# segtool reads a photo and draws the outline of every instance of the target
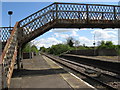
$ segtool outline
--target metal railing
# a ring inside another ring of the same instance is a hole
[[[17,43],[18,45],[17,38],[17,30],[18,22],[17,22],[13,29],[13,31],[12,31],[9,39],[8,39],[5,47],[2,54],[2,58],[0,64],[2,64],[2,76],[6,78],[2,78],[2,88],[6,88],[6,86],[9,87],[10,83],[10,81],[12,74],[15,62],[17,55]]]
[[[120,22],[120,14],[119,9],[120,11],[120,6],[110,5],[91,4],[86,4],[70,3],[54,3],[44,8],[29,16],[20,21],[19,20],[19,25],[20,29],[23,33],[23,38],[25,34],[26,35],[27,35],[38,29],[48,23],[52,21],[56,21],[58,23],[65,23],[70,24],[68,23],[85,24],[106,24],[119,24]],[[3,31],[3,36],[2,40],[6,40],[9,36],[9,33]],[[56,20],[62,20],[58,22]]]
[[[120,11],[119,13],[120,6],[111,5],[107,5],[91,4],[86,4],[70,3],[54,3],[50,5],[35,13],[31,15],[20,21],[19,22],[20,28],[22,28],[24,35],[27,35],[32,32],[38,29],[42,26],[43,26],[48,23],[54,20],[54,21],[57,20],[61,20],[61,23],[69,23],[67,24],[71,23],[86,24],[116,24],[120,23]],[[64,21],[66,20],[67,22]]]
[[[10,36],[11,32],[13,28],[14,27],[0,27],[1,33],[1,40],[2,42],[6,42],[7,40]]]

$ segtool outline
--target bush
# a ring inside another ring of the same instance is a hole
[[[108,41],[104,42],[106,41],[101,41],[99,47],[98,45],[98,49],[115,49],[116,48],[115,45],[113,45],[112,41]]]
[[[27,52],[25,53],[33,52],[38,53],[39,52],[36,46],[34,45],[31,46],[30,43],[28,43],[23,47],[22,52]]]
[[[69,45],[63,44],[59,44],[57,45],[53,45],[51,46],[53,47],[49,48],[48,53],[56,55],[60,55],[60,54],[65,52],[69,50],[70,49]]]

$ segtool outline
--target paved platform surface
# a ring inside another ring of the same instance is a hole
[[[14,71],[11,81],[10,89],[11,88],[58,88],[56,89],[61,88],[65,88],[71,90],[76,89],[80,89],[81,87],[81,90],[86,89],[91,90],[89,89],[93,90],[95,88],[90,85],[86,83],[80,79],[76,77],[72,74],[67,72],[68,71],[63,70],[63,68],[56,63],[50,59],[44,56],[38,55],[40,56],[35,56],[34,58],[30,60],[31,59],[24,59],[23,62],[23,69],[19,71],[15,70]]]
[[[116,62],[120,63],[120,56],[86,56],[82,55],[70,54],[64,54],[62,55],[74,56],[78,57],[91,59],[95,60],[106,61],[111,62],[115,62],[118,63]]]

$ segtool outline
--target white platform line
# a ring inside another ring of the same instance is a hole
[[[96,88],[91,85],[80,78],[74,74],[70,72],[69,71],[70,74],[84,83],[95,90],[98,90]]]

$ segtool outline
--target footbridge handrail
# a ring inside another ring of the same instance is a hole
[[[34,31],[35,30],[51,21],[56,20],[62,20],[59,22],[64,23],[68,23],[73,24],[71,23],[81,24],[100,24],[102,29],[107,24],[116,24],[120,23],[120,15],[119,17],[120,11],[120,6],[116,5],[111,5],[95,4],[88,4],[72,3],[62,3],[56,2],[58,3],[54,3],[36,12],[25,18],[20,21],[19,22],[19,26],[24,34],[24,35],[28,35],[29,33]],[[105,24],[104,25],[104,26],[101,25]],[[92,25],[94,26],[96,25]],[[114,27],[116,27],[115,25]],[[83,28],[85,28],[84,26]],[[117,26],[118,28],[118,25]]]
[[[54,7],[54,3],[36,12],[25,18],[19,21],[20,25],[20,27],[21,27],[27,23],[32,21],[33,20],[37,18],[43,14],[49,11],[50,10],[54,10],[55,8]]]
[[[6,42],[8,38],[9,38],[11,33],[13,29],[13,27],[0,27],[1,35],[1,40],[2,42]]]
[[[120,6],[116,5],[110,5],[94,4],[87,4],[71,3],[54,3],[50,5],[35,13],[20,21],[18,22],[21,24],[19,24],[22,29],[23,27],[23,33],[24,31],[25,35],[30,33],[28,32],[32,32],[40,27],[44,25],[50,21],[57,20],[57,19],[62,20],[68,20],[66,21],[61,21],[61,23],[64,22],[70,23],[70,22],[82,24],[102,24],[100,25],[105,24],[116,24],[120,22],[120,18],[119,13],[120,15],[119,9],[120,11]]]
[[[8,39],[5,47],[2,54],[2,58],[0,64],[2,64],[2,77],[5,77],[3,78],[2,79],[2,88],[4,88],[9,87],[10,81],[12,74],[15,62],[17,55],[17,44],[18,46],[17,37],[17,32],[18,22],[17,22],[14,27],[11,33],[11,35],[9,39]]]

